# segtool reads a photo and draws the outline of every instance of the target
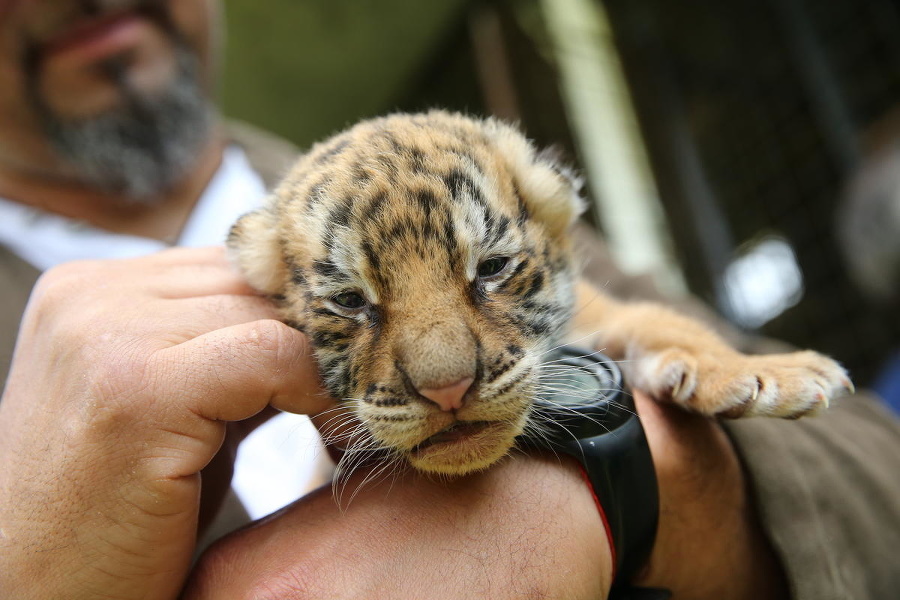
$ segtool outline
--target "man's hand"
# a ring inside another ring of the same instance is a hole
[[[343,506],[338,506],[328,486],[306,496],[283,511],[224,539],[207,552],[193,575],[183,600],[219,600],[229,598],[332,598],[369,600],[377,598],[445,600],[547,598],[595,600],[606,597],[610,582],[611,558],[605,531],[592,498],[574,462],[554,457],[530,458],[519,456],[474,475],[443,482],[409,470],[363,483],[367,473],[360,472],[346,483]]]
[[[225,422],[251,418],[270,404],[298,412],[319,412],[331,404],[318,387],[318,377],[304,335],[278,322],[269,303],[253,293],[227,265],[221,249],[175,250],[137,260],[75,263],[48,272],[37,285],[24,319],[0,414],[0,596],[21,599],[134,598],[171,600],[176,597],[189,567],[197,527],[200,486],[199,471],[214,457],[225,435]]]

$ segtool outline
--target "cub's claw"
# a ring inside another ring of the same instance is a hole
[[[753,393],[750,399],[750,404],[751,404],[755,403],[759,396],[759,394],[761,387],[761,383],[757,377],[757,384],[753,391]]]
[[[738,353],[718,354],[694,353],[681,349],[668,349],[659,353],[637,354],[623,366],[630,384],[661,400],[668,400],[701,414],[731,418],[760,415],[787,418],[797,418],[826,410],[832,399],[844,393],[853,393],[854,387],[843,368],[831,359],[811,351],[777,355],[747,356]]]

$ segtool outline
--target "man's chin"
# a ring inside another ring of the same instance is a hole
[[[215,112],[200,83],[196,61],[186,48],[181,48],[177,73],[161,86],[162,90],[155,89],[152,82],[143,82],[130,76],[126,66],[108,65],[110,82],[110,107],[86,118],[69,118],[52,109],[44,102],[39,102],[43,122],[49,138],[61,157],[70,164],[81,180],[99,190],[121,196],[125,201],[142,204],[152,203],[175,186],[192,170],[213,132]]]

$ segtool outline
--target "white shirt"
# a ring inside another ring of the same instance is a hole
[[[282,414],[260,427],[242,443],[236,460],[233,487],[254,519],[284,506],[321,482],[316,463],[324,459],[317,432],[306,416]],[[81,222],[0,198],[0,242],[24,260],[42,271],[71,260],[137,257],[166,249],[168,245],[162,241],[106,231]],[[252,170],[241,148],[232,146],[225,150],[221,164],[202,195],[189,218],[176,245],[195,247],[222,244],[232,224],[243,214],[259,206],[266,192],[262,179]]]

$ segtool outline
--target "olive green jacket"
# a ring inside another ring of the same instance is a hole
[[[795,600],[884,600],[900,597],[900,425],[876,399],[863,393],[839,401],[825,416],[788,422],[771,419],[746,419],[725,425],[746,467],[765,532],[780,558]],[[8,251],[0,247],[0,383],[5,380],[21,315],[39,272]],[[648,280],[626,277],[613,265],[599,240],[582,229],[578,246],[586,277],[617,297],[663,300]],[[247,126],[232,123],[230,131],[233,140],[244,148],[252,165],[270,188],[296,155],[296,149],[285,142]],[[693,314],[711,321],[743,350],[759,350],[766,346],[723,325],[695,302],[681,306]]]

